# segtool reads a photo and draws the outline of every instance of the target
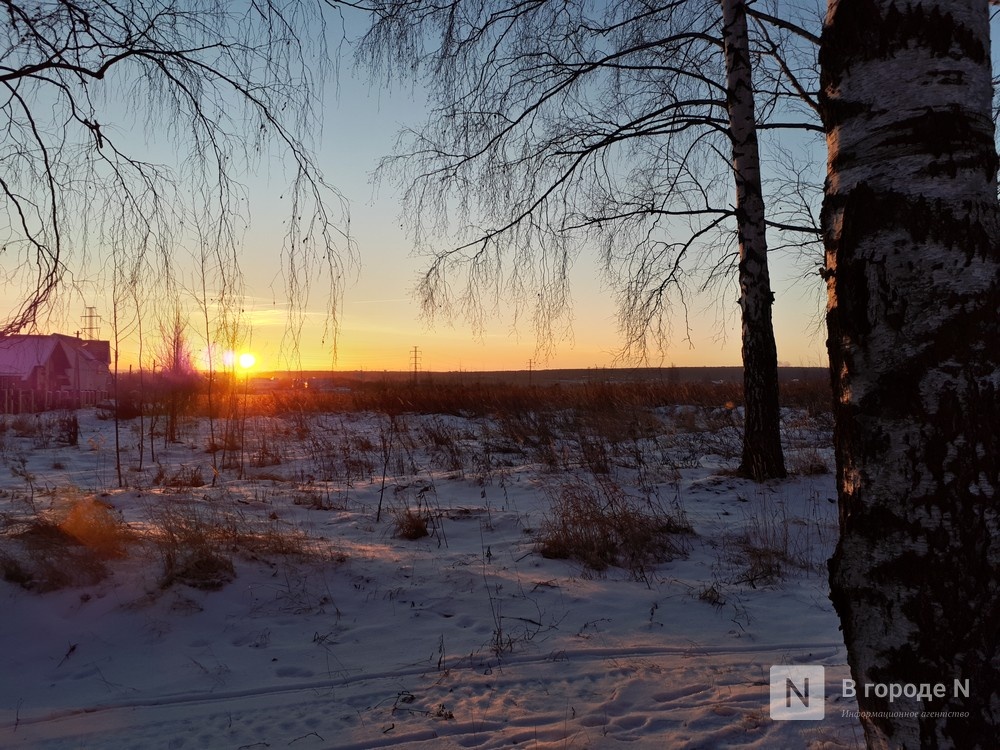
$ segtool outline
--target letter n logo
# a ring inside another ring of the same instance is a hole
[[[825,714],[825,669],[821,666],[787,665],[773,665],[770,670],[770,717],[775,720],[822,720]]]

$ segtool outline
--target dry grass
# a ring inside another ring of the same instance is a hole
[[[581,415],[594,414],[615,421],[637,410],[672,404],[685,404],[706,407],[742,404],[742,385],[737,382],[671,382],[664,380],[566,382],[547,385],[532,385],[514,382],[462,381],[442,375],[415,383],[410,379],[363,380],[344,377],[336,380],[336,390],[292,389],[270,393],[245,392],[218,374],[212,403],[214,416],[272,416],[287,419],[302,436],[310,427],[303,415],[325,413],[373,412],[397,416],[404,413],[467,416],[487,416],[544,411],[572,410]],[[808,409],[814,415],[830,411],[831,399],[829,384],[825,379],[785,382],[781,388],[782,405]],[[203,383],[201,393],[191,401],[186,413],[202,416],[210,414]]]
[[[395,535],[400,538],[408,540],[415,540],[429,536],[429,524],[431,520],[427,512],[406,507],[397,509],[393,511],[395,530]]]
[[[146,531],[138,535],[110,505],[92,497],[72,496],[41,510],[43,493],[25,458],[7,459],[12,474],[24,481],[31,515],[0,528],[5,545],[0,557],[1,575],[32,589],[45,590],[100,580],[110,562],[129,555],[136,544],[154,550],[162,565],[159,582],[216,589],[236,577],[236,559],[314,554],[313,541],[275,521],[251,520],[239,515],[237,503],[196,501],[194,489],[216,480],[225,486],[228,468],[262,468],[297,461],[299,451],[306,459],[288,476],[305,488],[292,502],[326,510],[343,505],[353,483],[444,472],[473,475],[480,483],[503,483],[508,467],[532,463],[559,477],[537,546],[544,556],[578,559],[594,571],[617,565],[640,577],[653,564],[684,554],[689,525],[679,507],[667,508],[654,499],[656,488],[680,467],[695,466],[705,454],[739,456],[741,387],[735,383],[598,382],[535,386],[509,383],[401,382],[351,382],[333,394],[302,390],[239,396],[240,413],[217,425],[212,450],[226,450],[226,459],[213,468],[204,463],[154,465],[152,485],[175,490],[135,525]],[[729,580],[756,585],[780,579],[791,568],[814,569],[815,528],[782,515],[782,506],[758,499],[750,504],[740,532],[728,535],[725,556],[733,573]],[[798,442],[790,446],[790,470],[801,475],[828,470],[822,455],[813,444],[816,422],[823,424],[830,404],[825,381],[783,385],[782,401],[807,412]],[[437,509],[422,495],[394,505],[392,516],[396,535],[410,540],[443,533]],[[23,415],[3,420],[4,440],[36,441],[50,435],[78,436],[75,419],[49,422],[40,417]],[[336,497],[313,482],[344,484]],[[215,408],[225,407],[225,391],[214,398]],[[618,481],[637,487],[635,495],[624,492]],[[207,402],[194,401],[191,412],[207,409]],[[584,472],[587,480],[561,478]],[[477,420],[472,424],[446,415]],[[373,432],[371,413],[379,419]]]
[[[278,558],[312,559],[318,555],[318,548],[307,535],[272,518],[263,519],[249,518],[234,510],[224,511],[220,507],[234,508],[233,503],[212,506],[196,500],[161,497],[158,505],[146,508],[146,521],[126,525],[120,513],[104,501],[69,489],[54,496],[50,509],[27,518],[4,517],[0,526],[0,577],[28,589],[41,592],[97,584],[111,573],[110,563],[139,553],[140,557],[151,553],[162,562],[158,581],[162,589],[179,583],[202,589],[218,589],[236,578],[235,559],[240,558],[252,560]],[[328,550],[322,559],[332,559]]]
[[[5,548],[0,554],[0,572],[4,579],[28,589],[43,592],[70,587],[96,584],[108,575],[106,562],[126,556],[129,548],[136,540],[136,536],[111,506],[95,498],[81,495],[73,491],[67,491],[55,498],[52,509],[26,520],[6,519],[2,533]]]
[[[201,487],[207,483],[202,467],[198,465],[191,466],[181,465],[169,473],[162,464],[158,464],[156,471],[152,479],[152,485],[177,489]]]
[[[223,510],[197,502],[178,501],[163,504],[149,510],[150,524],[147,528],[147,538],[162,560],[161,587],[165,588],[175,583],[181,583],[197,588],[217,590],[236,577],[234,561],[237,557],[252,560],[280,557],[308,558],[316,552],[307,534],[279,524],[274,518],[263,521],[249,518],[237,512]]]
[[[316,479],[348,483],[368,481],[384,471],[396,475],[418,472],[414,451],[429,453],[432,462],[444,470],[492,477],[499,463],[523,463],[523,457],[552,471],[584,469],[614,477],[619,467],[648,469],[664,462],[673,467],[698,465],[697,456],[712,454],[735,460],[741,455],[742,429],[740,410],[743,389],[738,382],[700,383],[672,383],[666,370],[664,380],[564,382],[542,386],[513,382],[466,382],[442,375],[426,381],[338,379],[334,391],[299,389],[262,393],[235,389],[223,379],[217,384],[212,406],[218,418],[209,452],[224,454],[212,461],[213,470],[261,468],[283,464],[297,458],[288,451],[289,438],[294,437],[311,456],[309,475]],[[829,387],[824,379],[787,382],[782,388],[782,403],[811,413],[829,410]],[[195,487],[218,476],[183,467],[153,478],[154,486]],[[378,414],[382,422],[392,426],[391,445],[352,428],[352,414]],[[480,421],[479,434],[467,435],[447,415]],[[191,405],[191,414],[208,415],[208,399],[204,394]],[[801,466],[802,473],[820,470],[820,462]],[[15,427],[35,429],[30,420],[21,419]]]
[[[629,496],[616,484],[605,478],[594,476],[591,482],[577,480],[564,484],[551,494],[551,512],[543,521],[539,534],[538,550],[544,557],[561,559],[569,558],[578,560],[592,570],[602,571],[612,566],[622,567],[640,579],[651,565],[684,556],[687,552],[685,537],[694,531],[679,507],[668,511],[659,503]]]
[[[804,476],[811,476],[822,475],[830,473],[830,467],[826,459],[815,446],[810,446],[804,449],[797,451],[788,456],[788,469],[790,474]]]
[[[161,557],[162,564],[161,587],[166,588],[175,583],[181,583],[196,588],[210,590],[219,589],[234,579],[236,574],[232,558],[232,532],[221,523],[216,513],[192,504],[171,504],[156,507],[150,513],[152,524],[147,531],[147,537]]]
[[[111,505],[95,498],[82,498],[72,502],[58,526],[64,532],[92,551],[101,559],[110,559],[121,558],[127,555],[128,546],[135,541],[135,534],[124,522],[120,514]]]
[[[811,497],[810,516],[806,518],[789,515],[785,501],[765,490],[759,490],[745,500],[742,523],[738,530],[724,536],[723,555],[725,564],[731,572],[727,583],[756,587],[778,584],[796,570],[808,573],[822,573],[837,535],[836,523],[832,512],[818,496]]]
[[[107,576],[107,569],[103,561],[90,549],[49,521],[36,519],[5,535],[7,543],[0,553],[0,572],[5,580],[30,590],[42,593],[70,587],[93,585],[99,582]]]

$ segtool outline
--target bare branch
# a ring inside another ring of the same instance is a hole
[[[716,234],[733,231],[731,141],[718,4],[689,0],[653,5],[630,0],[599,3],[588,0],[473,2],[469,0],[374,0],[376,21],[361,43],[359,57],[375,73],[427,82],[433,105],[424,126],[402,132],[396,153],[380,165],[377,178],[397,180],[404,193],[404,215],[418,251],[426,255],[429,264],[417,288],[426,317],[462,313],[480,328],[502,299],[518,318],[530,307],[539,347],[552,345],[543,339],[570,319],[566,273],[579,253],[601,250],[607,280],[617,296],[620,326],[629,351],[640,355],[665,345],[667,294],[680,294],[683,280],[695,273],[697,256],[717,257]],[[769,38],[759,33],[754,54],[767,71],[760,123],[778,133],[794,127],[820,133],[820,126],[798,111],[792,64],[782,65],[764,54]],[[776,205],[774,230],[798,226]]]
[[[335,323],[344,264],[350,262],[354,246],[345,229],[345,205],[337,192],[322,178],[307,141],[318,128],[315,105],[326,58],[326,12],[337,3],[320,0],[253,0],[243,3],[219,3],[212,0],[87,0],[22,3],[8,0],[1,6],[7,22],[0,28],[0,84],[7,97],[0,104],[6,135],[0,146],[0,167],[8,232],[7,249],[19,253],[20,265],[6,264],[7,281],[23,294],[21,305],[9,314],[0,332],[12,332],[32,323],[44,307],[54,302],[59,283],[70,276],[100,278],[112,264],[89,266],[88,247],[128,262],[130,281],[172,283],[174,257],[205,242],[212,246],[222,295],[236,280],[244,227],[249,220],[241,176],[255,169],[271,147],[290,160],[289,215],[283,251],[293,309],[302,310],[308,298],[310,270],[321,262],[329,275],[330,317]],[[177,160],[162,165],[138,156],[127,135],[139,113],[145,113],[149,137],[172,144]],[[33,278],[20,271],[33,256],[41,266]]]

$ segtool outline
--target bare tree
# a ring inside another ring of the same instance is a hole
[[[583,248],[600,247],[605,274],[616,294],[626,352],[644,357],[670,339],[672,322],[680,318],[685,336],[689,292],[720,269],[738,266],[743,314],[748,416],[742,470],[758,478],[785,475],[778,428],[777,367],[771,324],[765,229],[817,238],[815,228],[787,219],[796,210],[777,193],[773,221],[764,212],[761,177],[750,175],[759,131],[792,128],[821,131],[804,72],[777,52],[784,42],[815,40],[793,23],[757,13],[750,34],[743,2],[726,2],[729,19],[724,22],[717,2],[687,0],[655,6],[631,0],[607,4],[579,0],[557,3],[381,0],[375,4],[378,18],[362,44],[363,59],[379,73],[426,75],[433,103],[426,126],[405,133],[397,156],[387,160],[381,170],[399,176],[416,244],[431,255],[418,289],[427,315],[457,312],[479,324],[504,301],[513,301],[517,317],[530,314],[541,347],[552,346],[570,318],[569,270]],[[742,256],[732,250],[737,225]],[[733,207],[734,171],[741,171]],[[761,89],[752,79],[760,71]]]
[[[829,175],[823,211],[827,256],[829,346],[834,387],[841,538],[831,565],[831,596],[841,619],[867,743],[872,748],[994,748],[1000,731],[1000,434],[1000,206],[997,199],[997,152],[994,139],[988,5],[985,0],[930,0],[914,5],[875,0],[865,3],[831,2],[822,44],[823,113],[829,148]]]
[[[178,438],[178,426],[181,415],[190,411],[198,392],[200,380],[195,368],[194,359],[189,343],[188,324],[183,312],[179,298],[176,298],[169,318],[160,322],[160,343],[155,356],[157,368],[154,389],[166,418],[164,442],[175,442]]]
[[[137,305],[134,311],[125,306],[127,292],[136,287],[138,278],[138,269],[113,252],[111,267],[111,293],[112,365],[111,369],[114,409],[115,465],[118,487],[124,487],[125,483],[121,459],[121,423],[123,416],[123,392],[120,365],[120,352],[122,342],[136,329],[141,318],[141,312]]]
[[[271,0],[225,3],[209,0],[51,0],[3,3],[5,22],[0,30],[0,113],[5,123],[5,137],[0,145],[0,218],[7,290],[19,290],[19,301],[0,323],[0,334],[31,325],[52,301],[57,287],[68,275],[88,277],[88,253],[122,252],[157,268],[159,281],[172,274],[172,261],[184,243],[204,241],[215,258],[214,271],[223,276],[236,274],[243,229],[249,217],[243,175],[273,153],[283,157],[289,183],[283,196],[289,208],[282,262],[293,304],[305,304],[309,275],[303,271],[319,262],[326,269],[332,294],[331,315],[336,316],[343,260],[350,252],[350,240],[343,231],[340,196],[325,182],[304,139],[319,129],[318,105],[327,52],[327,3],[322,0]],[[166,138],[177,159],[152,160],[149,145],[130,135],[138,127],[157,143]]]

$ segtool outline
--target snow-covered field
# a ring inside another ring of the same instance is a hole
[[[214,454],[221,471],[213,487],[208,420],[187,420],[176,444],[158,440],[139,466],[137,421],[124,424],[119,441],[126,489],[117,488],[114,424],[81,410],[78,445],[58,446],[55,416],[7,418],[0,439],[0,602],[0,747],[7,748],[636,748],[846,748],[862,743],[854,702],[839,695],[847,658],[827,592],[825,562],[836,539],[836,510],[830,457],[828,425],[791,410],[784,416],[791,478],[761,485],[733,476],[739,434],[726,410],[666,405],[629,430],[584,429],[570,420],[518,430],[496,418],[374,413],[246,418],[240,450]],[[769,669],[777,663],[826,667],[825,719],[818,721],[773,721],[769,715]],[[546,557],[574,534],[592,539],[622,516],[665,535],[652,535],[654,559],[605,543],[622,565],[596,570],[578,559]],[[429,535],[407,540],[399,531],[425,524]]]

